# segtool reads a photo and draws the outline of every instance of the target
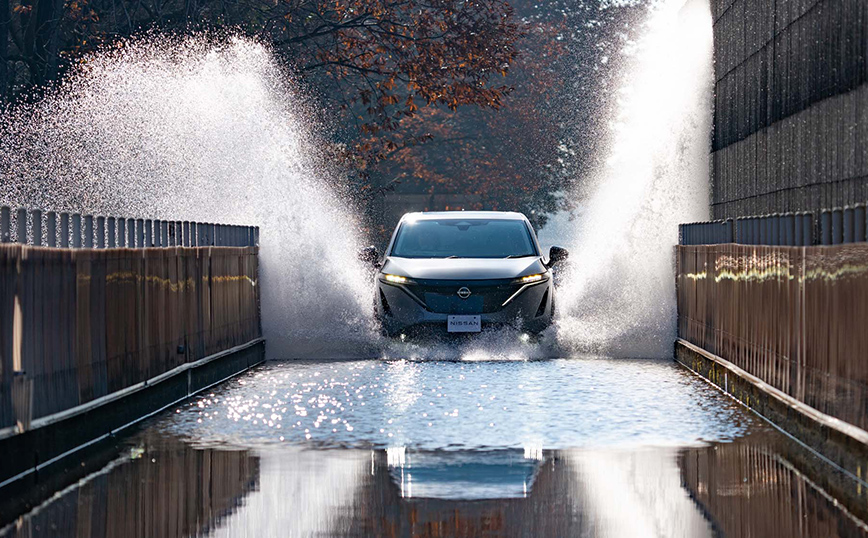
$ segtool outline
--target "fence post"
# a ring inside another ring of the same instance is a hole
[[[802,246],[810,246],[814,244],[815,240],[814,215],[811,213],[806,213],[803,217],[803,241]]]
[[[866,229],[868,229],[868,222],[866,222],[866,206],[859,206],[854,208],[854,240],[857,242],[868,241],[868,236],[866,236]]]
[[[126,246],[126,219],[122,217],[117,218],[118,238],[118,247],[122,248]]]
[[[255,228],[254,238],[255,238],[254,242],[254,246],[259,246],[260,229],[257,225]]]
[[[60,216],[60,248],[69,248],[70,228],[70,217],[68,213],[62,212]]]
[[[113,217],[108,217],[107,220],[108,242],[107,244],[108,248],[116,248],[116,219]]]
[[[831,244],[839,244],[843,242],[843,213],[841,209],[834,209],[832,212],[832,240]]]
[[[17,211],[17,234],[16,239],[18,243],[23,244],[27,244],[27,226],[28,214],[26,208],[19,208]]]
[[[793,238],[794,240],[794,216],[791,214],[783,216],[781,224],[782,228],[782,245],[789,246],[794,246]]]
[[[771,237],[772,245],[780,246],[782,244],[781,235],[781,215],[776,214],[771,217]]]
[[[163,220],[161,226],[161,239],[160,243],[162,247],[169,247],[168,228],[170,221]]]
[[[32,242],[34,246],[42,246],[42,211],[38,209],[31,210],[32,226],[32,232],[33,242]]]
[[[81,230],[81,216],[78,212],[72,215],[72,248],[81,248],[82,235]]]
[[[182,226],[182,241],[181,245],[185,247],[191,246],[190,237],[190,221],[183,221]]]
[[[104,249],[106,245],[105,234],[105,217],[99,215],[96,219],[96,248]]]
[[[48,211],[46,218],[47,231],[46,229],[47,241],[47,246],[53,248],[57,247],[57,214],[53,211]]]
[[[150,242],[150,246],[161,247],[161,232],[162,222],[158,219],[152,220],[153,234],[152,242]]]
[[[86,215],[84,218],[84,248],[93,248],[94,242],[93,215]]]
[[[136,219],[136,237],[135,248],[143,248],[145,245],[144,220],[145,219]]]
[[[851,206],[843,209],[842,243],[854,243],[854,210]]]
[[[11,241],[11,218],[10,209],[7,205],[0,207],[0,242],[7,243]]]
[[[799,214],[794,215],[793,228],[793,246],[803,246],[803,217]]]
[[[832,216],[830,211],[822,211],[820,219],[820,245],[832,245]]]

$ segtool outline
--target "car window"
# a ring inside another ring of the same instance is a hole
[[[538,255],[528,228],[523,220],[485,219],[427,219],[403,222],[398,230],[391,253],[392,256],[410,258],[498,258],[532,256]]]

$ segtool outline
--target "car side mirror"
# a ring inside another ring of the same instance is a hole
[[[363,262],[372,266],[377,267],[379,266],[379,259],[380,257],[377,248],[373,246],[369,246],[363,248],[358,251],[358,259]]]
[[[551,246],[549,253],[549,259],[548,266],[550,267],[561,261],[566,260],[569,256],[567,249],[557,246]]]

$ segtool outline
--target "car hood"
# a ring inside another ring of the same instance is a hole
[[[446,280],[470,280],[509,279],[544,272],[546,268],[539,257],[533,257],[506,259],[474,258],[428,259],[387,257],[382,268],[382,272],[417,279]]]

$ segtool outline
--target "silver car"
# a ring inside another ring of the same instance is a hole
[[[552,266],[568,257],[567,250],[552,246],[547,257],[542,254],[531,224],[522,213],[485,211],[471,212],[441,212],[407,213],[398,223],[382,259],[374,247],[363,248],[359,257],[376,268],[375,314],[387,335],[426,333],[474,333],[493,326],[508,326],[531,333],[539,333],[551,324],[555,303]]]

